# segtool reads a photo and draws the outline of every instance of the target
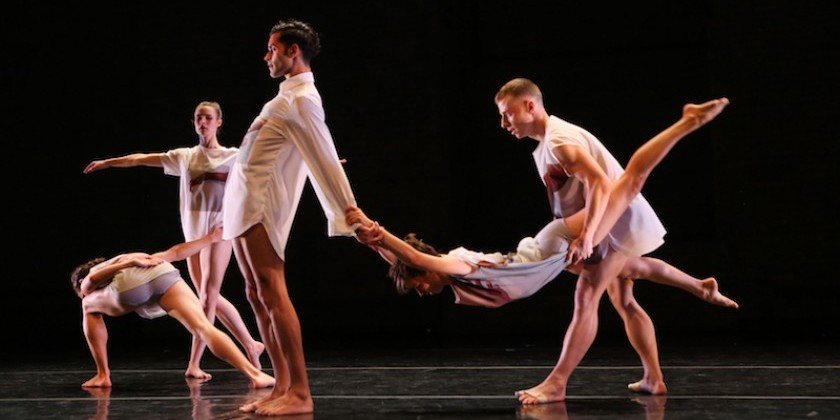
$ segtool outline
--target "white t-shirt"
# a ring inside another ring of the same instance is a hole
[[[165,174],[180,177],[179,188],[181,223],[185,240],[190,241],[198,239],[209,233],[214,226],[222,224],[222,211],[225,182],[238,150],[234,147],[221,147],[211,149],[198,145],[193,147],[173,149],[162,155],[161,160]]]
[[[110,282],[101,289],[97,291],[96,299],[109,302],[107,306],[115,308],[125,308],[120,299],[120,294],[150,282],[164,274],[172,272],[178,272],[177,268],[167,261],[152,267],[129,267],[118,271]],[[143,318],[152,319],[161,317],[167,314],[165,310],[157,303],[148,303],[133,308],[134,312]],[[116,260],[125,254],[120,254],[91,268],[92,273],[112,264]]]
[[[553,212],[555,217],[565,217],[583,209],[585,205],[585,185],[581,180],[569,176],[554,154],[553,149],[560,146],[569,145],[582,148],[590,154],[611,180],[616,181],[625,170],[596,137],[584,129],[561,119],[555,116],[551,116],[547,125],[545,137],[538,145],[533,154],[538,171],[550,193]],[[640,256],[651,252],[663,244],[666,231],[653,209],[644,197],[639,193],[632,201],[610,232],[607,239],[612,248],[633,256]]]

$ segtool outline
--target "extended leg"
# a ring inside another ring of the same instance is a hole
[[[253,387],[262,388],[273,386],[275,382],[274,378],[264,373],[252,365],[235,344],[232,339],[210,323],[204,314],[200,302],[191,289],[183,282],[179,281],[170,287],[160,298],[160,306],[166,310],[168,314],[182,323],[192,334],[196,335],[207,344],[214,355],[227,362],[236,368],[250,379]]]
[[[739,306],[737,302],[720,293],[716,279],[711,276],[702,280],[689,275],[666,262],[659,259],[648,257],[630,257],[620,275],[623,278],[646,279],[661,284],[680,288],[711,304],[737,309]]]
[[[722,98],[703,103],[698,105],[690,104],[684,106],[682,117],[676,122],[646,142],[635,152],[626,166],[624,174],[614,182],[607,207],[600,223],[593,238],[593,243],[598,243],[603,240],[632,201],[641,191],[649,175],[679,140],[701,127],[719,115],[729,103],[728,99]],[[573,233],[577,234],[581,228],[584,216],[581,211],[566,218],[566,222]]]

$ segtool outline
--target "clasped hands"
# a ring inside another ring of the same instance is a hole
[[[377,222],[370,219],[357,207],[353,205],[349,205],[345,210],[345,219],[347,224],[352,225],[358,225],[355,233],[357,240],[361,243],[368,245],[374,245],[384,238],[384,230]]]

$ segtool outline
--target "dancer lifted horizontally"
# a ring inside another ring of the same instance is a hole
[[[374,222],[373,227],[364,227],[356,231],[359,237],[392,264],[390,272],[399,292],[404,293],[413,289],[422,295],[439,293],[446,285],[453,287],[457,303],[491,307],[497,307],[514,300],[530,296],[564,270],[579,273],[585,264],[580,262],[569,265],[568,246],[580,233],[585,213],[579,212],[552,221],[533,238],[522,239],[516,253],[480,253],[460,248],[442,256],[432,247],[409,235],[404,242]],[[715,118],[729,102],[725,97],[697,105],[691,104],[684,106],[682,118],[639,148],[630,160],[626,170],[612,186],[603,218],[593,237],[594,244],[601,243],[628,205],[640,192],[651,171],[680,139]],[[738,308],[737,303],[720,293],[715,278],[696,279],[660,260],[647,257],[631,257],[626,260],[618,275],[609,285],[610,289],[632,287],[632,279],[646,279],[684,289],[707,302],[724,307]],[[657,362],[651,370],[646,363],[645,376],[641,381],[630,385],[630,389],[638,392],[665,393],[665,385]],[[628,321],[632,317],[625,312],[636,309],[612,300],[626,324],[628,336],[638,336],[645,333]],[[350,206],[347,211],[347,223],[364,223],[367,219],[359,208]],[[597,257],[602,257],[606,243],[596,248]],[[655,383],[656,389],[641,389]],[[640,354],[644,362],[647,355]]]

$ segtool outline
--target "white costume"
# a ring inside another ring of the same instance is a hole
[[[177,268],[167,261],[152,267],[129,267],[118,271],[109,283],[85,297],[86,300],[97,300],[99,305],[110,308],[119,308],[119,311],[132,310],[143,318],[152,319],[166,315],[166,311],[159,306],[158,302],[161,295],[178,281],[183,281]],[[91,268],[90,273],[95,272],[112,264],[124,255],[118,255]]]
[[[455,304],[491,307],[498,307],[514,300],[522,299],[532,295],[564,271],[568,265],[565,261],[569,244],[574,238],[562,219],[556,219],[544,227],[534,238],[528,237],[521,240],[515,253],[504,254],[500,253],[484,253],[468,250],[462,247],[450,251],[448,255],[463,261],[476,268],[473,272],[460,277],[452,276],[455,281],[451,285],[455,295]]]
[[[545,137],[533,152],[534,159],[542,179],[548,190],[552,210],[555,217],[565,217],[583,209],[585,205],[585,185],[581,180],[569,176],[554,154],[553,149],[560,146],[569,145],[582,148],[590,154],[611,180],[616,181],[625,170],[596,137],[584,129],[561,119],[555,116],[551,116],[547,125]],[[607,237],[607,241],[612,248],[634,256],[640,256],[651,252],[663,244],[666,231],[652,208],[640,193],[631,202],[628,208],[619,219]]]
[[[170,150],[161,156],[161,161],[165,175],[180,176],[179,188],[181,223],[185,241],[191,241],[200,238],[209,233],[214,225],[220,225],[222,221],[222,208],[225,182],[237,152],[237,148],[220,147],[211,149],[199,145],[188,148],[179,148]]]
[[[264,106],[257,119],[265,122],[258,131],[249,132],[243,140],[238,157],[229,174],[224,199],[224,239],[231,239],[241,235],[249,228],[258,223],[262,223],[278,256],[283,259],[286,244],[307,176],[311,182],[327,219],[329,236],[353,236],[354,229],[345,222],[344,211],[347,206],[356,203],[327,126],[320,95],[314,83],[314,73],[306,72],[286,79],[280,85],[278,95]]]

